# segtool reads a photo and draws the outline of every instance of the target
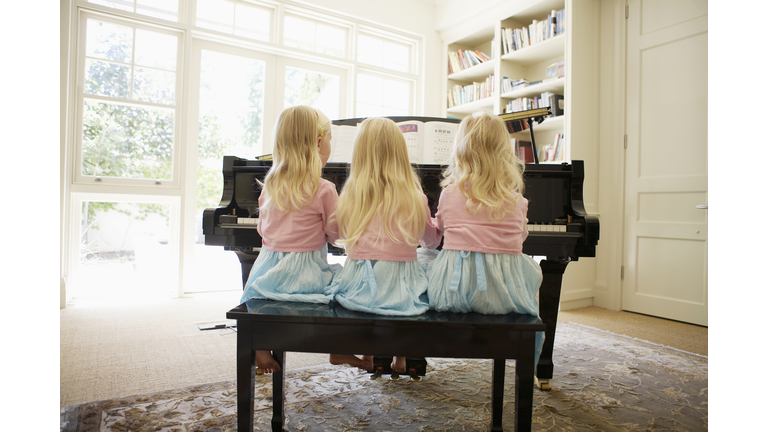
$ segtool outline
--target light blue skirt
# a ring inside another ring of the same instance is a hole
[[[467,312],[476,312],[484,314],[507,314],[512,312],[539,316],[538,292],[543,279],[541,268],[529,255],[498,254],[450,250],[443,249],[432,262],[427,263],[429,280],[428,295],[430,307],[438,311]],[[536,364],[542,349],[544,340],[544,332],[536,332]]]
[[[427,278],[425,268],[417,261],[354,260],[348,258],[341,272],[326,290],[326,294],[333,296],[334,300],[346,309],[382,315],[399,316],[409,316],[422,314],[430,308],[426,297],[427,285]]]
[[[327,244],[319,250],[306,252],[279,252],[268,250],[263,248],[253,265],[241,297],[241,304],[249,299],[267,299],[285,301],[315,303],[329,303],[332,297],[324,293],[326,288],[342,270],[342,266],[338,264],[329,265],[327,261]]]

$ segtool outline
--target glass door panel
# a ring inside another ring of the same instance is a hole
[[[191,275],[185,279],[185,291],[192,292],[242,289],[240,264],[234,252],[226,251],[220,246],[205,246],[202,231],[202,213],[207,208],[217,207],[223,195],[222,159],[226,154],[251,159],[263,153],[263,144],[268,135],[272,116],[265,114],[265,108],[272,105],[273,97],[267,94],[274,67],[274,57],[249,51],[200,42],[198,46],[200,50],[199,103],[197,110],[197,166],[195,204],[195,236]]]
[[[177,293],[177,248],[174,244],[171,227],[172,204],[135,201],[109,201],[81,200],[80,205],[80,239],[77,281],[73,298],[86,298],[128,296],[152,296],[171,297]]]

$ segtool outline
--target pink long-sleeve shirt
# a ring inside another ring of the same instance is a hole
[[[335,210],[338,199],[338,194],[333,183],[321,178],[319,182],[318,190],[309,204],[297,211],[283,212],[274,208],[260,211],[257,229],[262,238],[262,246],[270,250],[280,252],[306,252],[321,249],[327,242],[334,243],[338,238],[338,226],[335,220],[331,221],[330,219]],[[262,208],[265,198],[263,188],[259,198],[259,204]]]
[[[396,243],[387,235],[378,219],[374,218],[368,225],[361,236],[352,248],[347,250],[348,257],[357,260],[363,260],[367,259],[374,260],[397,261],[417,261],[417,246],[412,246],[405,243],[399,230],[394,226],[392,230],[400,243]],[[429,210],[427,197],[423,194],[424,206],[424,211],[426,215],[425,231],[419,241],[422,246],[429,248],[434,248],[438,246],[441,238],[438,234]]]
[[[486,211],[481,211],[476,214],[470,213],[466,208],[467,199],[455,185],[449,185],[441,193],[435,218],[435,224],[439,234],[444,235],[443,249],[468,251],[488,253],[522,254],[523,243],[528,236],[527,223],[528,200],[520,194],[516,194],[517,200],[514,210],[506,214],[500,222],[491,218]]]

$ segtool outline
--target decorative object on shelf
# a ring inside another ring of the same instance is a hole
[[[547,67],[546,74],[546,79],[553,79],[560,78],[565,76],[565,66],[564,61],[559,61]]]

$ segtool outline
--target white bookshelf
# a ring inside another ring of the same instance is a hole
[[[556,162],[571,160],[574,146],[580,146],[579,137],[584,141],[592,139],[591,128],[596,120],[598,93],[587,90],[594,87],[594,65],[598,59],[596,51],[600,37],[594,30],[595,18],[599,12],[593,2],[574,0],[537,0],[495,9],[502,13],[461,34],[452,33],[449,40],[444,40],[445,78],[444,116],[462,118],[477,111],[485,111],[492,114],[501,114],[508,102],[518,98],[538,96],[546,92],[563,95],[565,111],[563,116],[547,118],[543,123],[534,124],[535,142],[539,149],[553,142],[556,134],[563,134],[564,145],[561,160]],[[565,9],[565,32],[527,47],[502,55],[501,38],[502,28],[526,28],[533,20],[544,21],[551,11]],[[490,97],[448,108],[448,94],[455,85],[466,85],[482,81],[493,75],[493,93]],[[448,74],[447,64],[448,52],[459,49],[479,50],[491,57],[490,61],[456,73]],[[503,93],[501,84],[504,77],[514,80],[525,79],[530,82],[542,82]],[[563,60],[565,67],[565,77],[546,79],[546,67]],[[510,134],[517,139],[529,140],[529,131]],[[580,122],[574,129],[574,122]]]

